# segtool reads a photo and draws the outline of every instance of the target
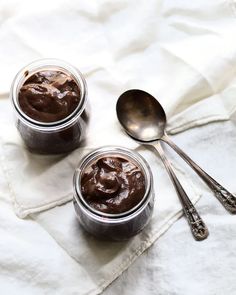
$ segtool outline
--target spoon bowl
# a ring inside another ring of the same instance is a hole
[[[163,137],[166,125],[166,116],[164,110],[160,104],[153,96],[146,92],[142,90],[133,89],[125,92],[119,97],[116,107],[118,120],[129,135],[141,141],[149,142],[150,141],[154,141]]]

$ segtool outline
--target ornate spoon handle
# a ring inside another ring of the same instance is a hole
[[[183,209],[193,235],[196,240],[202,240],[206,239],[209,233],[207,228],[205,224],[199,215],[197,211],[187,195],[178,179],[175,174],[170,163],[166,157],[160,143],[159,142],[155,144],[153,144],[153,145],[159,153],[160,156],[165,166],[174,185],[177,193],[181,202]]]
[[[236,214],[236,197],[228,191],[221,185],[209,175],[200,167],[183,151],[165,134],[162,138],[162,140],[168,144],[170,146],[185,160],[202,179],[214,193],[217,198],[228,211],[233,214]]]

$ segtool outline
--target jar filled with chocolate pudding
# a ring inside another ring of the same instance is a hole
[[[74,193],[74,205],[77,217],[80,223],[86,231],[100,239],[119,241],[125,240],[137,234],[149,223],[153,211],[154,201],[153,182],[151,170],[147,163],[138,153],[122,147],[103,147],[92,152],[83,158],[75,172],[73,181]]]
[[[74,67],[63,61],[55,59],[43,59],[34,62],[22,69],[16,76],[12,84],[10,95],[14,106],[16,117],[16,126],[26,146],[30,151],[43,154],[56,154],[69,152],[80,146],[85,137],[85,133],[89,118],[87,103],[87,88],[85,80],[80,72]]]

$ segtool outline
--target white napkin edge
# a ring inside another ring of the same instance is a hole
[[[49,202],[40,206],[25,208],[20,204],[17,201],[13,187],[9,176],[8,169],[6,166],[7,159],[5,157],[4,152],[1,152],[0,161],[0,163],[2,167],[3,173],[5,176],[9,190],[9,194],[14,210],[15,214],[20,218],[23,219],[33,213],[40,213],[40,212],[48,210],[61,205],[65,204],[73,199],[73,194],[72,192],[64,196],[59,200]],[[1,149],[3,145],[4,144],[1,144]],[[1,142],[1,137],[0,140]]]
[[[201,101],[189,107],[182,112],[174,116],[168,121],[167,130],[169,134],[177,134],[192,128],[199,127],[210,123],[230,120],[231,116],[236,112],[236,102],[235,97],[231,95],[227,97],[227,96],[223,97],[223,98],[218,95],[214,95],[206,100]],[[222,103],[222,99],[225,99],[226,103],[232,107],[226,108]],[[198,118],[192,119],[190,118],[194,112],[200,116]],[[215,104],[216,113],[212,114],[212,105]],[[204,109],[204,105],[207,107]],[[224,111],[221,111],[223,107]]]

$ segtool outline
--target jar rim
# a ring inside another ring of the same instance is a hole
[[[55,131],[59,129],[62,129],[74,123],[82,113],[86,106],[87,100],[87,85],[85,80],[82,74],[79,70],[69,63],[59,59],[49,58],[42,58],[34,61],[22,68],[16,75],[13,81],[11,86],[11,90],[10,94],[11,100],[16,111],[21,120],[27,125],[35,129],[47,131]],[[52,122],[43,122],[35,120],[24,113],[20,107],[18,99],[18,95],[20,87],[24,84],[28,77],[40,71],[46,70],[47,69],[51,69],[60,71],[71,75],[77,84],[80,90],[80,100],[78,105],[74,111],[66,117],[58,121]],[[25,75],[28,71],[30,74]]]
[[[144,158],[138,153],[132,150],[119,146],[107,146],[96,149],[85,156],[80,162],[77,169],[75,171],[73,179],[74,200],[86,214],[88,214],[93,218],[105,222],[119,223],[131,219],[137,215],[144,209],[149,202],[151,197],[150,190],[151,192],[152,179],[152,175],[151,170],[148,164]],[[81,176],[85,168],[93,161],[105,155],[118,155],[124,158],[128,158],[142,169],[145,177],[145,193],[140,202],[135,206],[129,210],[118,214],[105,213],[101,211],[95,209],[90,206],[84,199],[81,191],[80,184]]]

